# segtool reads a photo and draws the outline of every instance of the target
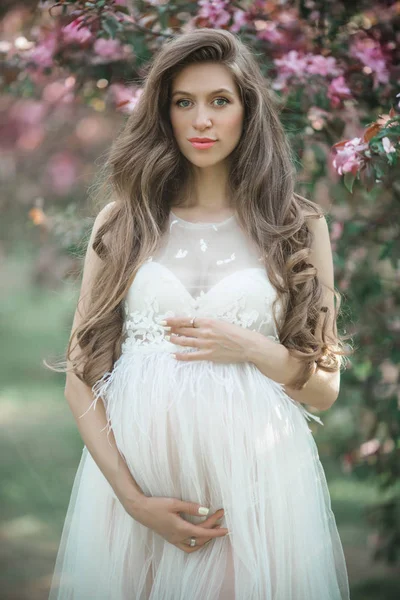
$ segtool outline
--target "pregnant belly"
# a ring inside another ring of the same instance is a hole
[[[298,457],[310,455],[309,429],[298,405],[286,395],[279,384],[266,377],[251,363],[217,364],[210,361],[179,362],[166,352],[131,353],[120,356],[109,380],[96,386],[97,396],[104,398],[108,418],[118,446],[137,482],[147,495],[176,497],[203,503],[216,509],[226,505],[231,495],[239,490],[247,489],[242,502],[253,504],[251,489],[264,481],[267,466],[273,466],[276,474],[280,468],[290,469],[298,466]],[[287,461],[287,453],[297,459]]]

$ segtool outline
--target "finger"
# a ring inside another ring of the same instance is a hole
[[[186,544],[182,543],[175,543],[174,545],[178,548],[186,553],[191,553],[194,549],[195,551],[196,547],[192,548]]]
[[[183,540],[184,541],[179,543],[184,549],[189,548],[191,552],[192,551],[202,548],[213,541],[213,538],[208,539],[204,541],[200,540],[197,537],[195,546],[191,546],[190,543],[190,538],[188,538]]]
[[[189,333],[184,335],[173,333],[169,336],[169,342],[184,346],[190,346],[195,347],[202,348],[206,345],[207,341],[203,340],[196,336]],[[168,336],[166,339],[168,340]]]
[[[195,516],[205,516],[208,518],[213,515],[210,514],[210,510],[207,506],[203,506],[200,504],[195,502],[185,501],[178,499],[174,499],[172,510],[177,513],[184,513]],[[218,513],[224,510],[222,507],[215,512]]]
[[[211,538],[222,537],[228,534],[229,532],[227,528],[209,529],[203,528],[200,526],[192,525],[188,531],[186,535],[188,538],[193,537],[199,538],[202,540]]]
[[[210,357],[212,353],[212,351],[200,351],[196,352],[186,353],[181,353],[176,356],[181,360],[191,362],[189,361],[204,360],[210,360],[209,356]]]
[[[190,317],[185,317],[181,318],[177,317],[168,317],[165,319],[167,322],[167,326],[171,326],[172,328],[187,329],[198,329],[204,327],[204,322],[203,324],[204,318],[196,316],[195,324],[196,326],[191,325],[190,321]]]
[[[203,329],[199,327],[194,327],[196,328],[184,326],[179,326],[172,328],[174,329],[174,333],[177,334],[186,336],[191,337],[202,337],[203,333]]]
[[[218,509],[214,514],[209,517],[204,521],[201,522],[201,526],[204,527],[209,527],[213,526],[216,522],[224,517],[224,509]]]
[[[200,543],[197,541],[196,540],[196,545],[191,547],[190,544],[190,540],[186,541],[188,542],[185,541],[183,545],[190,548],[191,551],[200,550],[198,549],[204,548],[204,546],[208,545],[214,540],[212,539],[207,540],[207,541]]]
[[[190,552],[196,551],[211,543],[213,540],[213,538],[207,539],[207,540],[203,542],[203,541],[196,538],[196,545],[194,546],[190,546],[190,538],[186,538],[183,542],[174,544],[176,545],[176,546],[187,553],[192,553]],[[216,529],[221,529],[221,525],[216,524],[212,527]]]
[[[183,551],[188,554],[195,552],[201,549],[203,547],[199,545],[192,547],[184,543],[177,543],[174,545]]]

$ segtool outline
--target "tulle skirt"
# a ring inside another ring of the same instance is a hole
[[[213,540],[198,551],[187,554],[129,516],[85,447],[75,478],[54,572],[49,600],[344,600],[349,598],[346,564],[330,501],[326,479],[308,420],[312,418],[323,423],[284,393],[284,387],[263,375],[252,363],[218,364],[208,361],[185,362],[174,359],[166,349],[128,346],[110,372],[94,385],[95,403],[102,399],[119,449],[135,479],[146,495],[171,497],[200,503],[210,508],[210,514],[221,508],[226,511],[222,523],[231,534]],[[192,523],[201,523],[205,518],[181,514]]]

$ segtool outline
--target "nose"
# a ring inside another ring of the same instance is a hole
[[[199,106],[195,111],[195,113],[193,119],[193,124],[194,128],[201,129],[208,127],[211,125],[211,120],[208,112],[208,108]]]

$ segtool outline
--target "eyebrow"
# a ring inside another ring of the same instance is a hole
[[[234,95],[233,92],[228,89],[224,88],[220,88],[209,93],[210,96],[219,93],[223,93],[221,92],[227,93],[233,96]],[[171,97],[172,97],[178,94],[191,95],[193,95],[189,92],[180,90],[177,90],[173,92]]]

